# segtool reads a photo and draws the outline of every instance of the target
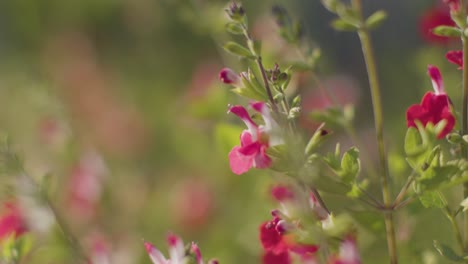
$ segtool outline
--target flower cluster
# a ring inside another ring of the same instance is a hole
[[[169,252],[170,258],[166,259],[165,257],[155,246],[148,242],[144,242],[145,247],[148,254],[153,264],[186,264],[191,257],[195,258],[196,264],[203,264],[204,262],[202,258],[200,248],[193,242],[192,242],[188,251],[185,250],[183,242],[181,238],[173,234],[169,234],[167,237],[167,241],[169,246]],[[207,264],[218,264],[218,260],[210,260]]]
[[[452,113],[450,100],[446,93],[445,94],[441,73],[437,67],[430,65],[428,67],[428,73],[432,81],[432,83],[435,93],[431,92],[427,92],[424,96],[420,104],[415,104],[409,107],[406,113],[407,125],[409,127],[417,127],[417,120],[425,127],[429,123],[435,125],[442,121],[446,122],[444,128],[439,132],[438,137],[440,139],[446,136],[453,128],[455,124],[455,118],[453,113]]]

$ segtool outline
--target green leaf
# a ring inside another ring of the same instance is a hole
[[[445,26],[441,25],[443,26],[438,26],[432,30],[433,34],[444,37],[459,37],[461,36],[461,32],[458,28],[450,26]]]
[[[415,156],[425,151],[426,149],[423,145],[423,143],[422,138],[420,133],[417,128],[411,127],[407,129],[407,132],[405,138],[404,146],[405,152],[408,156]]]
[[[326,164],[333,170],[336,172],[340,170],[341,170],[340,149],[340,145],[338,142],[335,149],[335,153],[328,153],[323,159]]]
[[[375,13],[368,17],[365,23],[368,29],[374,29],[381,25],[383,21],[387,18],[387,15],[385,11],[381,10],[376,12]]]
[[[357,31],[358,29],[359,28],[355,25],[351,23],[340,18],[339,18],[332,21],[331,25],[335,30],[342,31]]]
[[[223,48],[230,53],[237,55],[241,57],[252,59],[256,58],[255,57],[248,49],[244,47],[237,43],[231,41],[224,44]]]
[[[440,193],[436,191],[427,191],[420,195],[419,197],[421,204],[426,208],[444,208],[445,206],[445,202],[440,195]]]
[[[458,255],[448,246],[435,240],[434,239],[433,244],[434,248],[443,256],[448,259],[452,261],[458,262],[462,262],[463,264],[464,260],[463,257],[462,257]]]
[[[351,147],[347,152],[345,152],[341,161],[341,170],[340,175],[345,182],[347,183],[351,183],[354,181],[358,174],[360,170],[359,150],[355,147]]]
[[[294,72],[302,72],[311,70],[313,68],[310,64],[303,62],[294,62],[290,65],[289,69]]]
[[[443,183],[449,181],[451,177],[458,173],[459,169],[456,165],[446,165],[445,166],[435,167],[431,167],[425,171],[417,181],[421,186],[425,190],[431,190],[436,189]]]
[[[241,25],[241,24],[234,22],[230,22],[226,24],[226,30],[230,33],[236,35],[240,35],[244,34],[244,30]]]

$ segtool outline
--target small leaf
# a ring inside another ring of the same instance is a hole
[[[236,35],[240,35],[244,34],[244,30],[240,24],[235,22],[230,22],[226,24],[226,30],[230,33]]]
[[[411,127],[407,129],[407,132],[405,138],[404,146],[405,152],[408,156],[414,156],[420,154],[426,150],[423,145],[423,141],[420,133],[417,128]]]
[[[461,36],[461,32],[458,28],[450,26],[438,26],[432,30],[433,34],[444,37],[459,37]]]
[[[247,58],[254,59],[255,57],[248,49],[244,47],[237,43],[233,42],[229,41],[231,42],[227,42],[223,47],[225,50],[235,55],[236,55]]]
[[[376,12],[375,13],[368,17],[365,23],[368,29],[374,29],[381,25],[383,21],[387,18],[387,15],[385,11],[381,10]]]
[[[358,29],[359,28],[355,25],[342,19],[339,18],[332,21],[331,25],[335,30],[342,31],[357,31]]]
[[[433,243],[434,248],[443,256],[450,260],[457,262],[464,262],[464,259],[460,256],[455,253],[450,247],[444,244],[437,242],[439,241],[434,240]]]
[[[439,192],[435,191],[427,191],[420,195],[419,198],[420,200],[422,205],[426,208],[443,208],[445,207],[445,203],[440,196]]]
[[[353,147],[348,150],[348,151],[344,153],[341,163],[341,167],[342,171],[340,175],[345,182],[350,183],[354,181],[358,174],[360,170],[359,150],[357,148]]]

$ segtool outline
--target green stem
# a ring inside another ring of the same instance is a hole
[[[462,30],[463,33],[461,38],[463,46],[463,65],[464,63],[463,72],[463,95],[462,118],[462,135],[468,134],[468,119],[467,121],[468,115],[468,67],[465,66],[468,59],[468,39],[464,33],[466,28],[466,21],[463,29]],[[468,253],[468,211],[465,211],[464,216],[464,253]],[[462,144],[461,149],[462,147],[462,155],[466,160],[468,157],[468,147]],[[464,198],[468,198],[468,183],[464,183],[463,187],[464,193]],[[465,7],[465,1],[461,0],[460,3],[461,9],[463,13],[462,16],[465,17],[466,15],[465,9],[462,7]]]
[[[453,231],[454,231],[457,242],[460,248],[461,252],[464,252],[464,244],[460,229],[456,220],[449,207],[447,206],[444,208],[446,215],[451,223]]]
[[[360,17],[361,22],[361,26],[358,32],[362,47],[363,54],[366,65],[368,75],[373,107],[374,118],[379,154],[380,164],[382,169],[381,174],[381,181],[384,206],[390,208],[392,201],[389,183],[389,180],[385,147],[383,135],[383,115],[380,91],[380,87],[378,77],[373,49],[368,30],[365,25],[362,13],[362,5],[361,0],[352,0],[353,7]],[[395,230],[393,216],[393,210],[388,210],[390,211],[384,212],[389,255],[391,264],[398,264]]]
[[[414,169],[413,171],[409,177],[408,177],[407,181],[401,190],[394,202],[392,207],[394,208],[398,207],[407,193],[410,187],[414,180],[416,172]]]

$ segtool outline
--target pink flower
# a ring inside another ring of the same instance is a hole
[[[456,26],[455,22],[452,19],[449,11],[446,7],[442,6],[436,6],[426,11],[422,16],[420,20],[419,26],[421,34],[424,40],[430,43],[439,44],[446,44],[452,39],[447,37],[437,36],[431,31],[438,26]]]
[[[166,259],[165,257],[155,246],[148,242],[144,242],[145,247],[148,254],[153,264],[183,264],[187,263],[187,258],[183,242],[181,238],[173,234],[169,234],[167,237],[167,241],[169,245],[169,252],[170,258]],[[195,258],[197,264],[204,264],[199,247],[193,242],[192,242],[190,247],[189,254]],[[212,263],[216,264],[219,262],[216,260],[211,260],[207,263]]]
[[[240,82],[240,76],[230,68],[224,68],[220,71],[219,76],[220,79],[223,83],[228,84],[232,84],[234,85]]]
[[[350,236],[348,236],[341,244],[338,256],[333,257],[330,262],[330,264],[361,264],[361,262],[359,252],[354,237]]]
[[[420,104],[415,104],[409,107],[406,113],[407,125],[409,127],[416,127],[416,119],[425,126],[429,123],[436,124],[445,119],[446,124],[442,131],[438,134],[438,138],[440,139],[446,136],[453,128],[455,124],[455,118],[451,110],[450,100],[444,90],[442,78],[439,70],[436,66],[428,65],[428,73],[432,80],[432,82],[435,93],[431,92],[427,92],[424,96]]]
[[[248,129],[243,131],[240,137],[241,145],[233,148],[229,154],[230,165],[232,172],[238,175],[242,174],[253,168],[259,168],[261,169],[270,167],[272,162],[271,158],[265,153],[270,146],[280,145],[282,142],[281,138],[276,135],[278,131],[278,126],[271,116],[270,112],[266,104],[262,102],[256,102],[251,104],[251,107],[262,115],[265,125],[257,125],[250,117],[247,111],[244,107],[238,105],[230,107],[229,112],[234,114],[240,118],[246,125]]]
[[[459,66],[458,69],[461,70],[463,69],[463,51],[461,50],[455,50],[447,52],[446,57],[448,61]]]
[[[0,217],[0,240],[4,239],[13,234],[16,238],[21,235],[27,231],[26,223],[20,210],[15,203],[11,202],[6,202],[3,206],[3,211]]]
[[[281,202],[288,200],[294,199],[294,193],[291,189],[290,187],[282,185],[275,185],[277,186],[273,186],[271,190],[271,194],[276,201]]]

